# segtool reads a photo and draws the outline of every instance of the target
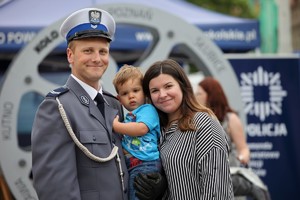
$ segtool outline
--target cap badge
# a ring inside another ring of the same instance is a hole
[[[99,11],[95,10],[90,10],[89,13],[89,20],[91,24],[95,25],[100,24],[101,20],[101,14],[103,14]]]

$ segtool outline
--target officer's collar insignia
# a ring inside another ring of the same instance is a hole
[[[90,102],[88,97],[84,95],[81,95],[80,98],[79,98],[81,103],[88,106]]]
[[[89,12],[89,20],[91,24],[96,25],[100,24],[101,22],[101,17],[102,13],[100,11],[96,10],[92,10],[90,11]]]

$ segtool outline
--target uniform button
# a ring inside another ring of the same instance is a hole
[[[93,137],[93,141],[96,141],[96,137],[94,135]]]

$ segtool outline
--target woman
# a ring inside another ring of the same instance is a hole
[[[203,105],[205,105],[210,108],[214,112],[230,139],[230,143],[231,149],[229,159],[230,157],[230,166],[240,166],[240,164],[244,165],[248,165],[250,158],[250,151],[246,142],[246,138],[241,121],[237,114],[230,106],[220,83],[215,79],[211,77],[206,77],[199,83],[196,92],[196,97],[199,102]]]
[[[196,92],[196,97],[200,104],[205,105],[211,109],[215,114],[221,123],[224,129],[229,136],[230,146],[230,150],[229,159],[231,167],[239,167],[241,164],[246,166],[249,164],[250,156],[250,151],[247,144],[245,135],[241,121],[237,114],[229,105],[228,101],[220,83],[215,79],[211,77],[206,77],[199,83]],[[258,187],[257,183],[263,184],[259,177],[252,173],[249,174],[249,171],[242,171],[248,174],[246,177],[252,176],[252,180],[257,180],[252,182],[246,178],[235,173],[232,174],[232,178],[234,194],[236,196],[247,196],[254,200],[271,200],[267,187]],[[237,200],[246,199],[244,198],[234,198]]]
[[[212,199],[221,200],[233,199],[233,193],[228,160],[228,145],[225,138],[226,134],[223,130],[220,124],[211,110],[199,104],[194,96],[192,87],[184,71],[178,63],[168,58],[167,60],[155,62],[145,73],[143,84],[143,88],[146,95],[152,102],[159,114],[162,131],[160,141],[160,150],[162,163],[168,183],[168,192],[166,199],[178,200],[203,199]]]

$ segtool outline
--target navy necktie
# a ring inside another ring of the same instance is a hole
[[[102,95],[101,95],[99,92],[95,98],[96,103],[97,101],[97,106],[103,116],[104,117],[105,117],[104,106],[104,102],[105,102]]]

